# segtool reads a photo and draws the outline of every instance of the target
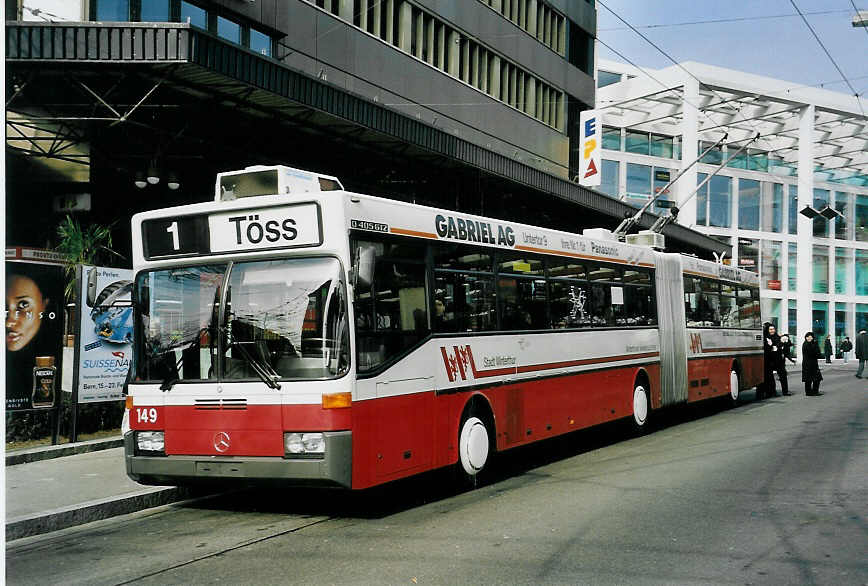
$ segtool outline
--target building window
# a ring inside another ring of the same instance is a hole
[[[614,73],[606,71],[598,70],[597,87],[601,88],[621,81],[622,75],[618,73]]]
[[[855,295],[868,295],[868,250],[856,249],[855,252]]]
[[[139,19],[144,22],[168,22],[170,19],[170,11],[169,0],[141,0],[141,10]]]
[[[835,248],[835,275],[834,292],[837,294],[848,294],[849,290],[848,283],[852,265],[852,258],[850,253],[850,249],[842,248]]]
[[[709,186],[707,183],[697,190],[696,199],[696,224],[704,226],[707,225],[708,192]],[[697,185],[701,185],[707,177],[707,174],[701,173],[697,173]]]
[[[674,145],[673,137],[663,135],[651,134],[650,153],[653,156],[668,158],[672,158],[673,154],[673,143]]]
[[[716,175],[711,178],[709,185],[709,209],[708,218],[710,226],[729,228],[731,225],[731,205],[732,179],[728,177]]]
[[[630,130],[627,130],[625,134],[625,152],[648,155],[649,153],[649,134]]]
[[[798,189],[796,185],[789,185],[788,188],[789,197],[788,216],[788,222],[789,234],[793,235],[797,234],[798,214]]]
[[[812,328],[815,335],[815,339],[819,342],[821,349],[826,334],[828,331],[828,302],[812,301]]]
[[[813,279],[812,291],[815,293],[829,293],[828,279],[829,277],[829,250],[827,246],[820,246],[814,245],[812,261]]]
[[[268,57],[272,56],[272,39],[266,34],[254,29],[250,29],[250,49],[255,52]]]
[[[782,289],[781,276],[781,266],[782,242],[762,240],[761,243],[761,270],[762,278],[761,285],[764,289],[779,291]]]
[[[723,155],[720,147],[718,146],[711,150],[700,159],[700,162],[715,165],[720,165],[723,161]],[[710,142],[699,142],[698,153],[701,154],[714,144]]]
[[[788,331],[790,334],[791,339],[794,343],[794,347],[798,353],[799,344],[795,341],[795,334],[797,330],[797,302],[793,299],[788,299]]]
[[[641,207],[651,197],[651,166],[642,165],[631,163],[627,163],[626,172],[626,191],[627,203],[636,207]]]
[[[780,233],[782,226],[783,192],[783,185],[778,183],[768,183],[764,182],[762,185],[762,205],[761,209],[762,231]]]
[[[797,251],[798,247],[797,243],[792,243],[788,243],[788,290],[792,292],[797,291],[797,261],[798,255]]]
[[[241,44],[241,26],[237,23],[221,16],[217,16],[217,32],[218,36],[224,39],[237,44]]]
[[[603,126],[602,137],[602,148],[610,150],[619,151],[621,150],[621,132],[619,128]]]
[[[850,194],[843,192],[835,192],[835,210],[842,214],[843,218],[836,218],[834,221],[834,227],[835,239],[846,240],[850,238],[850,231],[853,220],[851,212],[853,207],[850,203]]]
[[[854,239],[863,242],[868,242],[868,196],[862,195],[855,195],[854,234]],[[867,278],[865,282],[868,282]]]
[[[671,202],[671,190],[667,188],[664,192],[663,189],[670,182],[673,172],[667,169],[655,167],[653,171],[653,195],[660,198],[654,203],[654,212],[658,214],[664,213],[670,207],[666,206],[661,206],[661,202]]]
[[[740,147],[731,143],[727,147],[727,167],[742,169],[747,169],[747,158],[748,160],[747,150],[744,150],[737,154]]]
[[[843,340],[845,335],[847,335],[846,303],[835,303],[835,332],[834,347],[837,351],[838,347]]]
[[[601,182],[600,191],[614,198],[619,198],[619,180],[620,164],[618,161],[614,161],[603,159],[602,161]]]
[[[749,149],[748,166],[750,170],[757,170],[767,172],[768,170],[768,154],[763,151],[756,151],[752,149]]]
[[[868,304],[855,304],[855,330],[857,333],[863,330],[868,330]],[[868,283],[868,277],[864,282]]]
[[[207,30],[208,26],[207,12],[204,9],[182,0],[180,8],[180,21],[183,23],[187,23]]]
[[[776,327],[780,331],[779,321],[780,319],[780,315],[781,299],[761,297],[761,313],[763,317],[763,321],[770,323]]]
[[[830,192],[827,190],[814,188],[813,192],[814,196],[813,201],[813,206],[815,210],[820,210],[829,205],[829,200]],[[813,235],[816,237],[829,237],[829,222],[823,217],[813,218]]]
[[[754,239],[742,238],[738,238],[738,268],[751,271],[757,273],[759,272],[759,258],[758,241]]]
[[[738,183],[739,189],[738,213],[739,217],[738,226],[741,229],[754,230],[759,230],[760,181],[745,179],[741,178]]]
[[[95,20],[103,22],[123,22],[131,20],[130,7],[130,0],[100,0],[96,4]]]

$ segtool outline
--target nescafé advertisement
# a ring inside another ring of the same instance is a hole
[[[78,403],[109,401],[122,399],[122,388],[131,363],[132,349],[133,321],[131,295],[133,271],[128,269],[81,266],[79,301],[80,330],[78,360]]]
[[[5,261],[6,333],[6,400],[5,405],[7,411],[37,408],[50,408],[54,406],[60,391],[60,372],[62,355],[63,305],[63,270],[61,266],[25,262]]]

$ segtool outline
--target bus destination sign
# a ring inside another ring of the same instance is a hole
[[[210,248],[213,253],[307,246],[314,246],[322,243],[322,234],[319,209],[316,203],[305,203],[295,205],[235,211],[210,215],[208,218],[210,231]]]

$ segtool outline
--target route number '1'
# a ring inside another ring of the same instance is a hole
[[[140,423],[157,423],[158,414],[157,410],[154,408],[136,408],[137,416],[137,421]]]
[[[167,232],[172,234],[173,247],[176,251],[180,249],[178,230],[178,225],[177,221],[173,221],[166,229]]]

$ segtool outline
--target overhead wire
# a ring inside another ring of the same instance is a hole
[[[732,100],[728,100],[712,87],[706,84],[660,47],[617,13],[606,5],[602,0],[597,0],[597,3],[603,7],[653,47],[676,66],[699,83],[700,87],[704,87],[716,96],[721,101],[717,104],[709,104],[705,107],[708,108],[722,104],[733,110],[736,116],[741,115],[742,120],[748,124],[766,144],[768,150],[774,150],[770,142],[766,138],[762,136],[756,125],[752,120],[748,119],[741,114],[741,109],[729,103]],[[716,124],[720,124],[711,118],[709,114],[700,107],[684,100],[689,104],[697,109],[710,120]],[[746,138],[742,140],[750,140]]]
[[[853,8],[854,12],[857,17],[859,17],[860,13],[859,9],[856,6],[854,0],[850,0],[850,2]],[[868,34],[868,26],[862,26],[863,30]]]
[[[815,30],[795,2],[795,0],[790,0],[791,4],[801,17],[803,21],[825,53],[836,69],[845,81],[852,92],[859,108],[863,116],[865,116],[865,111],[862,106],[860,96],[847,77],[843,72],[822,41],[819,37]]]
[[[798,16],[790,13],[785,14],[765,15],[702,20],[690,21],[675,23],[663,23],[643,25],[634,25],[636,29],[666,28],[706,24],[717,24],[773,19],[788,18]],[[837,10],[807,12],[808,15],[825,15],[838,14],[844,12],[849,12],[849,9],[835,9]],[[598,33],[604,31],[630,30],[630,27],[613,27],[598,29]]]

